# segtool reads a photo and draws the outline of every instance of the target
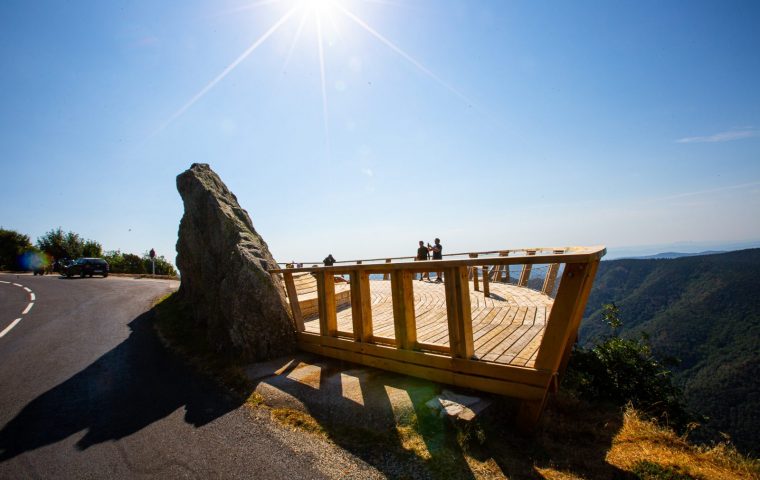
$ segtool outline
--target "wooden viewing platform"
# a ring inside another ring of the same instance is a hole
[[[561,247],[470,253],[463,259],[415,262],[404,259],[377,259],[375,265],[366,260],[326,267],[288,268],[270,271],[284,280],[290,306],[298,331],[298,344],[301,349],[323,355],[454,385],[501,394],[523,399],[519,422],[528,428],[538,420],[548,394],[558,387],[558,378],[567,364],[598,264],[605,251],[603,247]],[[444,271],[444,283],[414,280],[419,273]]]

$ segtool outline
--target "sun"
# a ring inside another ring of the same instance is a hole
[[[300,18],[294,35],[284,63],[283,70],[289,62],[294,49],[299,42],[304,26],[308,22],[314,22],[319,65],[323,120],[326,146],[329,154],[330,135],[327,87],[328,73],[325,67],[325,28],[337,30],[337,18],[342,18],[359,27],[364,32],[416,67],[419,71],[470,105],[474,104],[467,97],[434,73],[424,65],[373,27],[364,19],[354,12],[349,0],[292,0],[279,4],[288,10],[277,20],[231,63],[163,123],[154,134],[162,130],[179,117],[214,87],[285,24],[296,18]],[[234,11],[281,3],[281,0],[255,0],[250,4]],[[385,0],[373,0],[379,3],[385,3]]]
[[[302,4],[305,9],[319,15],[325,14],[330,12],[334,9],[335,5],[335,0],[303,0]]]

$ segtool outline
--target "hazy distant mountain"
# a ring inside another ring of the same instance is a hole
[[[726,253],[725,251],[704,251],[702,252],[691,253],[677,252],[664,252],[651,255],[639,256],[622,257],[621,259],[668,259],[685,257],[707,255]]]
[[[711,418],[704,432],[714,434],[718,431],[729,433],[737,446],[745,452],[760,453],[760,359],[760,248],[718,254],[693,256],[671,259],[625,259],[601,262],[580,333],[582,343],[588,343],[606,331],[601,319],[600,306],[614,301],[620,308],[624,326],[622,335],[636,335],[642,331],[649,333],[654,352],[661,357],[677,357],[682,363],[674,369],[676,379],[684,385],[689,407]]]

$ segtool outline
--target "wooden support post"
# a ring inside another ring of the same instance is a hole
[[[585,304],[584,289],[589,289],[593,279],[589,274],[595,270],[591,265],[583,263],[566,264],[562,277],[557,295],[547,322],[545,332],[535,362],[535,368],[549,370],[553,372],[557,372],[565,351],[566,347],[573,334],[573,325],[575,318],[578,314],[582,315],[582,309]]]
[[[519,286],[523,287],[527,286],[530,276],[532,268],[532,264],[524,264],[522,271],[519,278],[518,285]],[[527,250],[527,255],[531,256],[535,255],[536,251],[534,250]]]
[[[503,280],[501,278],[502,276],[502,272],[506,267],[508,272],[508,266],[500,265],[496,265],[491,272],[490,280],[499,282]],[[509,255],[509,251],[500,251],[498,255],[500,257],[504,257]]]
[[[352,318],[354,339],[363,342],[370,342],[373,332],[371,302],[369,278],[368,272],[356,270],[350,273],[351,302],[352,308]]]
[[[554,288],[556,282],[556,278],[559,268],[559,264],[555,263],[549,265],[542,289],[542,293],[550,296]]]
[[[549,295],[553,292],[556,281],[556,279],[559,269],[559,263],[555,263],[549,265],[542,289],[542,293]],[[553,253],[556,254],[560,254],[564,253],[564,250],[554,250]]]
[[[474,289],[476,291],[480,291],[479,283],[478,268],[476,267],[469,267],[468,270],[469,270],[468,275],[473,281]]]
[[[387,272],[383,274],[383,280],[389,280],[390,276],[391,275]],[[391,259],[389,258],[390,259],[386,259],[385,262],[387,264],[391,263]]]
[[[474,355],[474,344],[472,328],[471,306],[470,302],[468,274],[466,267],[455,267],[446,269],[445,278],[445,288],[449,335],[451,353],[453,357],[469,359]]]
[[[337,336],[337,318],[335,294],[335,286],[333,273],[327,269],[316,273],[317,281],[318,306],[319,314],[320,334],[324,336]]]
[[[283,272],[284,281],[285,283],[286,291],[290,306],[292,315],[298,332],[304,331],[305,329],[304,323],[296,290],[292,273],[288,272]]]
[[[475,276],[476,277],[475,273],[476,273],[475,267],[468,267],[468,279],[472,280]],[[478,253],[469,253],[468,256],[470,259],[478,258]],[[478,290],[477,286],[476,286],[475,290]]]
[[[582,318],[583,314],[596,274],[599,264],[599,259],[589,265],[588,280],[581,293],[580,306],[576,311],[571,321],[569,338],[566,344],[558,369],[559,375],[563,374],[568,364],[573,345],[577,340],[577,334]]]
[[[483,292],[485,297],[490,297],[490,290],[488,266],[483,266]]]
[[[416,343],[417,337],[414,304],[414,298],[411,272],[407,270],[394,270],[391,275],[391,286],[395,334],[398,347],[402,349],[412,349]]]

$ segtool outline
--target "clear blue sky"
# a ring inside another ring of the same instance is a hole
[[[183,205],[175,187],[175,176],[195,162],[209,163],[234,192],[279,261],[320,259],[330,252],[338,259],[414,254],[417,241],[441,237],[447,252],[533,246],[606,244],[611,247],[686,242],[715,245],[760,240],[760,3],[755,1],[483,2],[428,0],[339,0],[335,2],[261,1],[105,2],[9,1],[0,2],[0,167],[0,225],[36,237],[58,226],[101,242],[105,248],[141,253],[153,248],[172,260]]]

